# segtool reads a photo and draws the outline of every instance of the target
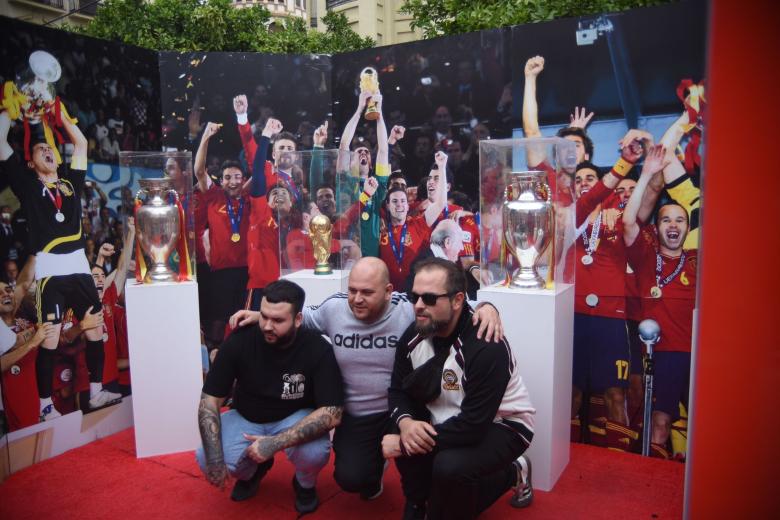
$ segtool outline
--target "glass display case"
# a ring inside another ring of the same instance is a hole
[[[576,148],[573,142],[558,137],[491,140],[480,141],[480,232],[481,236],[480,269],[481,286],[501,285],[518,290],[554,290],[557,283],[572,284],[574,280],[573,247],[575,235],[573,180],[576,167]]]
[[[196,260],[195,245],[196,235],[194,218],[192,157],[190,152],[120,152],[120,173],[125,183],[122,189],[122,205],[132,205],[135,233],[135,277],[138,282],[149,283],[171,282],[194,280]],[[124,226],[125,237],[130,228],[125,221]]]
[[[303,275],[328,276],[340,271],[345,274],[360,257],[360,221],[364,216],[360,208],[359,197],[362,191],[362,182],[350,169],[351,152],[336,150],[316,149],[307,151],[282,153],[277,162],[271,175],[266,172],[267,186],[267,201],[274,213],[279,232],[279,255],[281,276],[288,277],[294,274]]]

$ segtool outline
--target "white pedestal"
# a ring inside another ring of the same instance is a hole
[[[132,280],[126,286],[127,320],[137,458],[193,450],[200,444],[197,422],[197,412],[203,381],[199,329],[199,317],[197,283],[191,282],[141,285]]]
[[[534,437],[528,452],[533,464],[533,486],[544,491],[551,490],[569,461],[574,300],[574,287],[560,285],[555,291],[540,290],[522,292],[501,287],[491,287],[478,290],[478,300],[490,302],[499,309],[506,335],[514,354],[522,377],[536,410]]]
[[[315,275],[313,269],[306,269],[289,274],[282,277],[299,285],[303,288],[306,294],[305,302],[305,306],[318,305],[334,293],[341,292],[346,290],[349,271],[345,270],[334,270],[332,274],[328,275]]]

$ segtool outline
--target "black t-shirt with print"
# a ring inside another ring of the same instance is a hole
[[[56,194],[56,188],[54,184],[45,187],[44,183],[39,179],[35,171],[23,164],[15,152],[5,163],[5,171],[12,190],[19,200],[28,220],[29,242],[30,249],[34,254],[42,251],[54,253],[70,253],[84,247],[81,225],[81,195],[84,185],[86,171],[74,169],[64,164],[58,168],[59,188],[62,204],[60,210],[64,217],[62,222],[56,220],[57,209],[52,199]]]
[[[343,384],[341,375],[331,346],[321,335],[301,328],[293,344],[283,350],[267,344],[259,327],[252,326],[233,333],[220,349],[203,385],[203,393],[216,397],[226,397],[236,380],[233,402],[233,407],[246,419],[255,423],[266,423],[279,421],[301,409],[343,405]]]

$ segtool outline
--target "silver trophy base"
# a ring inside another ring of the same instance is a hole
[[[173,282],[177,281],[177,275],[165,264],[154,264],[147,272],[144,278],[144,283],[152,283]]]
[[[531,269],[526,270],[524,269],[519,269],[512,277],[509,286],[510,288],[529,289],[544,289],[546,286],[544,279]]]

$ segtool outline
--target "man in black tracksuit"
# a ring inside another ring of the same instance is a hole
[[[518,371],[508,342],[494,343],[476,337],[477,328],[472,325],[471,312],[465,302],[466,283],[463,271],[453,263],[443,259],[431,258],[420,262],[416,267],[413,289],[409,296],[415,307],[415,323],[408,328],[397,344],[395,360],[389,392],[389,408],[401,435],[388,435],[383,440],[383,450],[386,458],[395,458],[402,480],[402,487],[407,500],[404,518],[423,518],[427,512],[428,520],[474,518],[514,486],[513,507],[526,507],[532,500],[529,461],[523,456],[533,437],[534,409]]]

